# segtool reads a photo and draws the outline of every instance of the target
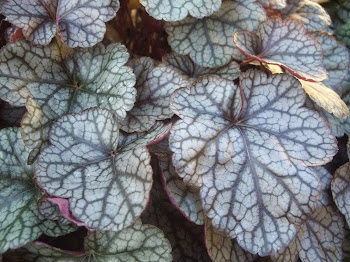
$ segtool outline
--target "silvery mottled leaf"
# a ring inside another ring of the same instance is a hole
[[[204,232],[203,227],[190,222],[170,203],[169,198],[163,189],[159,172],[159,167],[154,160],[152,165],[154,172],[154,181],[149,202],[146,209],[142,214],[141,218],[143,222],[155,225],[163,231],[166,237],[171,242],[172,250],[173,262],[209,262],[211,261],[207,253],[204,243]]]
[[[174,91],[182,87],[188,86],[189,84],[179,72],[170,68],[165,66],[149,67],[152,64],[151,59],[143,58],[129,62],[129,65],[134,66],[134,72],[136,76],[136,85],[135,85],[137,92],[136,100],[134,106],[127,114],[126,118],[121,123],[121,130],[128,132],[141,132],[149,130],[154,125],[157,120],[164,120],[172,117],[173,114],[169,107],[169,97]]]
[[[38,170],[36,176],[38,183],[52,196],[69,199],[70,208],[74,217],[83,222],[89,227],[101,230],[111,230],[118,231],[132,224],[145,208],[152,183],[152,171],[149,163],[150,157],[146,145],[162,137],[168,130],[170,126],[156,125],[148,132],[128,135],[119,132],[119,125],[112,112],[102,109],[94,108],[84,111],[80,114],[66,115],[56,121],[50,132],[50,140],[51,146],[47,147],[40,155],[38,161]]]
[[[245,93],[243,101],[239,89],[231,82],[213,77],[204,77],[195,82],[191,90],[181,89],[175,92],[171,99],[171,109],[181,118],[172,128],[170,138],[170,148],[173,152],[173,163],[176,170],[186,183],[199,187],[204,210],[212,220],[213,226],[232,238],[236,237],[240,246],[252,253],[258,253],[263,256],[273,253],[286,247],[296,234],[296,226],[301,224],[303,219],[315,208],[320,188],[317,175],[309,166],[320,165],[330,161],[337,151],[336,140],[330,133],[327,123],[314,112],[302,107],[305,96],[296,79],[286,74],[278,74],[267,77],[263,72],[251,70],[241,74],[241,86]]]
[[[238,63],[234,61],[229,62],[228,64],[218,68],[213,68],[201,67],[192,61],[188,56],[180,55],[176,53],[172,53],[164,56],[162,62],[167,66],[177,70],[181,72],[191,83],[201,76],[208,75],[214,75],[232,80],[234,80],[238,78],[240,71],[240,67]]]
[[[299,22],[293,19],[287,19],[283,21],[279,18],[272,18],[261,23],[257,31],[257,35],[247,30],[242,30],[234,32],[234,42],[240,51],[252,59],[265,63],[269,63],[279,65],[297,77],[304,80],[321,81],[327,79],[327,72],[323,66],[323,52],[320,43],[313,38],[306,34],[305,27]]]
[[[197,1],[189,0],[140,0],[140,2],[145,8],[148,13],[152,16],[158,20],[163,19],[167,21],[178,21],[184,19],[189,14],[196,18],[202,18],[211,14],[219,9],[221,5],[222,0],[201,0]]]
[[[336,25],[335,33],[336,33],[338,39],[348,47],[346,48],[350,48],[350,21],[347,22],[343,24],[340,23]]]
[[[0,79],[2,84],[0,90],[0,97],[16,106],[24,105],[28,97],[30,97],[26,104],[28,111],[25,115],[22,122],[22,134],[26,146],[32,149],[31,159],[33,160],[47,142],[48,131],[52,122],[59,117],[68,112],[77,112],[90,107],[98,106],[112,110],[122,119],[126,116],[126,111],[132,109],[137,91],[133,87],[135,83],[135,77],[130,67],[124,66],[129,56],[125,47],[119,44],[111,44],[106,48],[101,44],[88,49],[78,49],[66,59],[63,60],[60,46],[54,43],[45,47],[35,47],[24,41],[19,41],[2,48],[0,68]]]
[[[33,181],[34,166],[30,166],[26,164],[26,159],[30,151],[24,145],[20,137],[20,128],[8,128],[0,130],[0,207],[1,211],[0,216],[0,253],[3,253],[10,248],[17,248],[36,239],[43,233],[53,236],[64,234],[71,232],[74,228],[63,226],[51,221],[47,221],[37,210],[37,202],[43,194],[36,186]]]
[[[258,0],[258,3],[262,5],[264,8],[269,9],[276,9],[280,10],[284,9],[287,5],[287,0]]]
[[[298,20],[303,23],[306,27],[307,31],[325,31],[331,33],[334,31],[331,28],[332,23],[331,18],[325,9],[318,3],[312,0],[287,0],[287,7],[282,10],[282,18],[284,19],[290,17]]]
[[[26,111],[27,110],[23,107],[16,107],[12,106],[8,103],[1,101],[0,102],[0,128],[3,128],[13,126],[20,126],[21,121],[23,116]]]
[[[22,29],[26,38],[35,44],[46,45],[50,43],[56,32],[63,42],[70,47],[90,47],[101,41],[106,30],[105,22],[111,20],[115,15],[119,8],[119,1],[117,0],[59,0],[33,0],[29,1],[25,0],[11,0],[3,4],[1,8],[8,21],[13,24]]]
[[[168,22],[165,26],[165,31],[169,34],[168,41],[173,50],[178,53],[184,55],[188,54],[194,62],[203,67],[219,67],[228,63],[236,51],[233,41],[233,31],[244,28],[251,31],[255,31],[259,22],[266,19],[266,15],[263,8],[252,0],[238,0],[236,1],[228,1],[224,2],[219,10],[208,17],[201,19],[197,19],[192,17],[188,17],[178,22]]]
[[[332,177],[324,167],[315,167],[315,170],[321,178],[322,186],[322,195],[319,201],[318,207],[310,214],[305,222],[301,226],[298,231],[297,237],[293,241],[285,250],[281,251],[272,257],[273,261],[284,262],[294,262],[299,258],[304,262],[312,262],[316,261],[329,262],[334,262],[341,261],[342,257],[342,247],[344,235],[344,222],[342,217],[334,205],[330,194],[330,188]]]
[[[331,187],[334,200],[337,206],[340,211],[345,217],[348,224],[349,226],[350,224],[350,201],[349,203],[350,195],[350,162],[348,162],[337,169],[335,173],[333,178]]]

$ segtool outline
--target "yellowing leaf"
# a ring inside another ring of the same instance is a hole
[[[329,112],[332,113],[339,118],[345,119],[350,114],[349,110],[347,106],[342,100],[337,93],[320,82],[312,82],[306,81],[299,79],[299,80],[302,85],[302,87],[312,100]]]

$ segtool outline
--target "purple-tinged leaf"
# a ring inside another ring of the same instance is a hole
[[[242,30],[234,32],[234,42],[240,51],[254,60],[264,63],[278,64],[294,75],[303,80],[322,81],[327,78],[327,72],[323,65],[323,52],[320,43],[306,33],[305,27],[299,22],[293,19],[287,19],[283,21],[279,18],[273,18],[261,23],[257,31],[257,35],[247,30]]]
[[[296,234],[296,228],[315,207],[319,195],[320,187],[317,175],[309,166],[321,165],[330,161],[337,151],[337,144],[326,123],[317,113],[302,107],[305,95],[297,80],[291,76],[284,74],[273,75],[269,78],[261,71],[251,70],[241,74],[241,86],[244,91],[243,99],[238,88],[232,82],[214,77],[202,77],[188,90],[183,88],[175,92],[171,99],[171,109],[181,118],[172,128],[170,138],[170,148],[173,152],[173,163],[178,173],[187,184],[199,187],[204,211],[212,220],[213,226],[232,238],[236,237],[239,245],[250,252],[264,256],[285,248]]]
[[[150,156],[145,145],[159,139],[167,133],[170,126],[157,124],[146,133],[129,134],[119,133],[119,125],[112,112],[94,107],[79,114],[66,115],[56,121],[50,132],[50,141],[52,145],[48,147],[40,154],[38,162],[38,170],[36,176],[38,183],[52,196],[69,199],[69,205],[74,217],[83,222],[89,227],[93,229],[118,231],[132,224],[140,215],[147,203],[152,183],[152,172],[150,164]]]
[[[50,198],[46,197],[48,196],[43,196],[38,202],[38,207],[39,213],[43,215],[46,219],[56,221],[61,224],[64,225],[69,225],[71,222],[63,216],[60,210],[60,207],[54,202],[50,201]]]
[[[240,72],[240,68],[238,63],[234,61],[229,62],[228,64],[218,68],[214,68],[200,67],[195,63],[187,56],[180,55],[176,53],[172,53],[164,56],[162,63],[169,67],[170,67],[181,72],[191,83],[201,76],[208,75],[215,75],[227,79],[234,80],[238,78]]]
[[[331,18],[324,8],[320,4],[315,1],[311,0],[287,0],[287,7],[282,10],[282,18],[284,19],[290,17],[298,20],[303,23],[306,27],[307,31],[324,31],[332,33],[331,25],[332,23]]]
[[[341,215],[335,207],[330,194],[330,188],[332,177],[324,167],[314,167],[315,170],[321,178],[322,186],[322,195],[318,202],[320,202],[318,206],[301,226],[298,230],[298,234],[291,244],[285,249],[272,256],[273,261],[284,262],[294,262],[299,258],[304,262],[312,262],[316,261],[333,262],[341,261],[342,257],[342,247],[344,235],[344,221]]]
[[[105,23],[114,17],[119,8],[119,0],[101,0],[97,1],[85,0],[35,0],[31,1],[23,0],[11,0],[6,2],[2,6],[2,13],[6,16],[8,21],[22,29],[26,38],[35,44],[46,45],[50,43],[52,39],[57,33],[61,40],[69,47],[90,47],[101,41],[105,33],[106,29]]]
[[[135,87],[137,91],[136,100],[134,106],[127,114],[126,118],[121,123],[121,129],[126,132],[141,132],[149,130],[154,125],[157,120],[164,120],[172,117],[173,114],[169,107],[169,97],[174,91],[182,87],[188,86],[189,84],[179,72],[168,67],[162,66],[153,67],[151,59],[142,58],[129,62],[129,65],[134,66],[134,72],[136,76],[136,83]]]
[[[238,0],[236,1],[228,1],[224,2],[219,10],[208,17],[201,19],[197,19],[192,17],[188,17],[178,22],[169,22],[165,24],[165,29],[169,36],[167,40],[174,51],[182,55],[189,55],[194,62],[203,67],[209,67],[211,68],[223,66],[229,62],[234,54],[238,52],[233,42],[233,32],[243,28],[255,32],[259,22],[266,19],[266,15],[263,7],[251,0]]]
[[[76,229],[70,226],[62,226],[53,221],[46,220],[38,211],[37,206],[37,202],[43,194],[36,186],[33,181],[34,166],[30,166],[26,164],[26,159],[30,151],[24,145],[20,137],[20,132],[19,128],[9,128],[0,130],[0,207],[1,211],[0,216],[0,254],[11,248],[17,248],[36,239],[43,233],[52,236],[56,236],[68,233]]]
[[[349,226],[350,224],[350,200],[349,202],[350,196],[350,162],[347,162],[347,163],[338,168],[335,173],[333,178],[331,187],[332,191],[333,198],[337,206],[340,211],[345,217],[348,224]]]
[[[140,0],[140,2],[145,8],[148,13],[155,18],[159,20],[163,19],[167,21],[176,21],[184,19],[189,14],[192,16],[200,19],[210,15],[219,9],[221,5],[222,0],[201,0],[197,1],[189,0]]]
[[[210,256],[213,262],[254,262],[258,255],[254,255],[248,252],[243,249],[238,245],[236,240],[226,237],[220,232],[215,229],[212,225],[210,219],[206,218],[205,221],[205,229],[206,245]]]

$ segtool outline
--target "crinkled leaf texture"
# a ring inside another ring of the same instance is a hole
[[[350,162],[347,162],[347,163],[338,168],[335,173],[333,178],[331,187],[334,200],[338,208],[345,217],[348,224],[349,226],[350,224],[350,200],[349,202],[350,196]]]
[[[18,251],[21,255],[22,259],[27,262],[99,262],[150,262],[171,262],[172,260],[170,243],[164,236],[163,232],[154,226],[145,224],[143,225],[139,219],[133,225],[119,232],[103,232],[99,231],[89,232],[84,241],[84,247],[85,253],[78,253],[66,251],[51,247],[46,244],[40,242],[36,242],[28,245]]]
[[[319,180],[316,173],[309,166],[320,165],[330,161],[337,151],[337,144],[326,123],[317,113],[303,107],[305,96],[296,79],[286,74],[273,75],[269,78],[261,71],[250,70],[241,74],[241,86],[244,91],[244,95],[232,82],[214,77],[204,77],[195,82],[190,90],[182,89],[175,92],[171,99],[171,109],[181,118],[172,128],[170,138],[170,148],[173,152],[173,163],[178,173],[188,184],[199,187],[204,210],[216,228],[232,238],[237,237],[238,244],[251,253],[264,256],[282,249],[295,237],[296,228],[315,207],[320,191]]]
[[[334,31],[331,28],[332,23],[331,18],[327,12],[320,4],[313,0],[287,0],[287,7],[282,10],[282,18],[288,18],[288,17],[296,19],[303,23],[306,27],[307,31],[325,31],[331,33]]]
[[[256,60],[263,63],[267,63],[279,65],[294,75],[303,80],[322,81],[327,78],[327,72],[323,66],[323,52],[320,43],[313,38],[306,34],[305,28],[299,21],[292,19],[287,19],[283,21],[279,18],[273,18],[261,23],[257,31],[257,35],[247,30],[239,30],[234,33],[234,42],[241,52],[253,60]]]
[[[335,262],[342,261],[342,247],[344,236],[344,219],[336,208],[332,200],[330,193],[330,189],[332,177],[324,167],[314,167],[315,170],[321,178],[322,188],[322,195],[318,202],[319,202],[318,206],[301,226],[296,237],[285,250],[279,252],[272,256],[272,260],[278,262],[292,262],[297,261],[298,257],[304,262],[313,262],[317,261],[324,262]]]
[[[191,83],[195,81],[198,77],[206,75],[215,75],[227,79],[234,80],[238,78],[240,71],[240,67],[238,63],[234,61],[232,61],[225,65],[221,67],[217,68],[211,68],[203,67],[199,66],[195,63],[187,56],[176,54],[178,53],[172,53],[168,54],[163,57],[162,62],[164,64],[168,67],[170,67],[181,72]]]
[[[21,124],[22,128],[22,136],[27,147],[32,148],[34,153],[30,157],[34,160],[38,152],[46,145],[48,138],[48,131],[53,121],[68,112],[79,112],[87,108],[97,106],[112,110],[121,120],[126,116],[126,112],[133,107],[136,95],[135,78],[131,68],[124,66],[129,57],[126,48],[119,44],[111,44],[107,48],[100,44],[88,49],[78,49],[66,59],[63,60],[60,46],[54,43],[45,47],[35,47],[24,41],[18,41],[13,44],[9,44],[3,48],[1,53],[0,74],[1,85],[0,92],[0,97],[16,106],[22,106],[25,102],[28,111],[24,116]]]
[[[3,4],[1,9],[3,14],[7,17],[7,20],[18,27],[23,29],[24,36],[34,44],[45,45],[49,44],[56,33],[65,44],[70,47],[91,47],[102,40],[106,30],[105,22],[111,20],[115,15],[119,8],[119,0],[44,0],[33,0],[29,1],[25,0],[9,0]]]
[[[36,186],[33,181],[34,166],[30,166],[26,164],[26,159],[29,153],[28,149],[24,145],[21,139],[19,128],[9,128],[0,130],[0,207],[1,211],[0,216],[0,254],[11,248],[11,249],[20,247],[37,238],[43,233],[52,236],[56,236],[63,235],[75,230],[75,227],[67,226],[63,226],[53,221],[48,220],[38,212],[37,206],[37,202],[43,194]]]
[[[189,14],[194,17],[200,19],[210,15],[219,9],[221,5],[221,0],[201,0],[197,1],[189,0],[140,0],[140,2],[145,8],[148,13],[155,18],[159,20],[163,19],[167,21],[178,21],[184,19]]]
[[[244,28],[251,31],[255,31],[259,22],[266,19],[266,15],[263,7],[251,0],[238,0],[236,1],[228,1],[224,2],[219,10],[210,16],[202,19],[197,19],[192,17],[188,17],[178,22],[169,22],[165,24],[165,29],[169,36],[168,41],[173,50],[178,53],[184,55],[188,54],[195,63],[201,66],[213,68],[222,66],[228,63],[237,51],[233,42],[233,31]]]
[[[140,215],[147,203],[152,183],[152,170],[150,164],[150,155],[145,145],[161,138],[166,134],[171,126],[158,123],[146,133],[135,133],[130,135],[119,132],[119,125],[112,112],[104,109],[93,108],[84,111],[80,114],[73,114],[64,116],[55,122],[50,132],[50,140],[51,146],[47,147],[40,155],[38,159],[38,170],[36,176],[38,183],[51,195],[62,198],[68,198],[72,214],[79,220],[85,223],[88,227],[103,230],[111,230],[118,231],[132,224]]]
[[[172,117],[173,113],[169,107],[169,97],[174,91],[182,87],[188,86],[189,84],[181,74],[177,71],[165,66],[160,66],[154,67],[152,59],[144,57],[145,58],[136,59],[129,61],[128,65],[134,69],[134,73],[136,76],[136,83],[135,87],[137,91],[136,100],[134,106],[127,114],[125,119],[121,123],[121,130],[128,132],[141,132],[149,130],[154,125],[157,120],[164,120]]]

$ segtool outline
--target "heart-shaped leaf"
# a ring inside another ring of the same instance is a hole
[[[21,139],[19,128],[9,128],[0,130],[0,207],[1,211],[0,216],[0,254],[5,252],[8,248],[17,248],[24,245],[29,242],[34,240],[44,233],[51,236],[57,236],[62,234],[66,234],[76,229],[70,226],[62,226],[52,221],[46,220],[38,211],[37,206],[37,202],[43,194],[36,186],[33,181],[34,166],[30,166],[26,164],[26,159],[29,153],[28,149],[24,145]]]
[[[131,262],[171,262],[172,260],[170,243],[164,236],[163,232],[154,226],[150,225],[143,225],[139,219],[132,226],[120,232],[103,232],[99,231],[89,232],[84,241],[84,248],[85,252],[81,253],[66,251],[51,247],[49,245],[39,242],[32,243],[17,251],[21,256],[22,261],[31,262],[37,261],[54,262],[85,262],[92,261],[107,262],[111,261],[118,262],[126,261]]]
[[[287,0],[287,7],[282,10],[282,18],[284,19],[290,17],[298,20],[303,23],[306,27],[307,31],[325,31],[331,33],[334,31],[330,28],[332,23],[331,18],[324,8],[320,4],[315,1],[311,0]]]
[[[159,163],[160,173],[160,178],[162,182],[163,187],[165,191],[169,197],[171,202],[186,218],[195,223],[199,225],[204,225],[204,219],[203,212],[198,188],[186,185],[178,175],[176,172],[171,160],[171,152],[169,148],[168,139],[164,139],[156,144],[151,146],[150,149],[151,152],[156,155]]]
[[[158,124],[146,133],[139,133],[128,135],[119,132],[119,125],[112,112],[103,109],[95,108],[84,111],[80,114],[66,115],[56,121],[50,132],[50,141],[52,145],[48,147],[40,154],[38,162],[38,169],[36,177],[39,184],[51,195],[62,198],[68,198],[72,214],[89,227],[101,230],[120,230],[132,224],[139,216],[146,206],[152,183],[152,171],[149,163],[150,157],[146,145],[160,138],[167,133],[169,126]]]
[[[155,18],[159,20],[163,19],[167,21],[176,21],[184,19],[189,14],[194,17],[198,18],[202,18],[211,14],[219,9],[221,5],[221,0],[201,0],[197,1],[189,0],[140,0],[140,2],[145,8],[148,13]]]
[[[30,162],[34,160],[37,154],[47,143],[48,131],[52,122],[59,117],[68,112],[77,112],[90,107],[98,106],[112,110],[122,119],[126,116],[126,112],[132,108],[135,100],[136,91],[133,87],[135,83],[135,77],[130,67],[124,66],[129,57],[126,48],[119,44],[111,44],[106,48],[101,44],[88,49],[79,49],[63,61],[60,46],[54,43],[45,47],[35,47],[24,41],[19,41],[2,49],[0,69],[0,77],[2,85],[0,89],[0,97],[17,106],[24,105],[28,97],[30,97],[26,104],[28,112],[24,116],[22,123],[22,133],[25,144],[33,150]]]
[[[119,0],[102,0],[98,1],[82,0],[81,1],[59,0],[44,1],[40,0],[12,0],[5,2],[2,6],[2,13],[6,16],[8,21],[13,24],[22,29],[26,38],[35,44],[46,45],[50,43],[53,37],[57,34],[66,45],[70,47],[90,47],[102,40],[106,30],[105,22],[111,20],[115,15],[119,8]]]
[[[305,96],[296,79],[286,74],[279,74],[268,77],[261,71],[252,70],[241,74],[241,86],[244,91],[243,97],[233,82],[213,77],[202,77],[190,89],[181,89],[173,94],[171,101],[171,109],[181,118],[172,129],[170,137],[170,148],[173,152],[173,163],[178,173],[186,183],[199,187],[204,210],[212,220],[213,226],[232,238],[236,237],[240,246],[252,253],[258,253],[263,256],[281,250],[292,240],[296,233],[296,226],[314,209],[320,190],[317,174],[307,166],[321,165],[331,160],[337,150],[336,139],[330,135],[326,122],[314,112],[302,107]]]
[[[187,56],[180,55],[176,53],[170,53],[172,54],[165,55],[162,62],[167,66],[175,69],[181,72],[191,83],[197,79],[198,77],[210,74],[210,75],[214,75],[232,80],[234,80],[238,78],[240,71],[240,67],[238,63],[234,61],[229,62],[228,64],[218,68],[214,68],[200,67],[195,63]]]
[[[279,18],[273,18],[261,23],[257,31],[257,35],[247,30],[239,30],[234,33],[234,42],[240,51],[252,59],[264,63],[278,64],[294,75],[303,80],[322,81],[327,78],[327,72],[323,66],[323,52],[320,43],[313,38],[306,34],[305,27],[299,22],[293,19],[287,19],[283,21]]]
[[[349,201],[350,195],[350,162],[347,162],[347,163],[343,165],[337,169],[334,175],[334,180],[333,178],[331,187],[332,191],[332,194],[335,202],[338,208],[345,217],[348,224],[349,226],[350,224],[350,205]]]
[[[321,179],[322,185],[322,195],[319,201],[319,205],[302,225],[299,229],[297,236],[289,246],[285,250],[281,251],[272,257],[273,261],[284,262],[293,262],[300,258],[303,262],[324,261],[334,262],[341,261],[342,255],[342,246],[344,235],[344,222],[342,216],[335,207],[330,194],[329,194],[332,177],[324,167],[314,167]]]
[[[236,240],[226,237],[220,232],[215,229],[212,225],[210,219],[206,218],[205,221],[205,229],[206,245],[211,258],[213,262],[254,262],[258,255],[254,255],[248,252],[243,249],[238,245]]]
[[[219,10],[210,16],[202,19],[197,19],[192,17],[188,17],[183,20],[176,22],[170,22],[165,25],[166,32],[169,34],[168,41],[173,50],[178,53],[184,55],[188,54],[194,62],[203,67],[219,67],[228,63],[235,52],[235,47],[233,43],[233,31],[244,28],[251,31],[255,31],[259,22],[266,19],[266,15],[263,8],[252,0],[238,0],[236,1],[228,1],[224,2]]]
[[[121,123],[121,129],[127,132],[141,132],[149,130],[154,125],[157,120],[162,120],[173,117],[173,114],[169,107],[169,98],[172,93],[181,87],[189,86],[189,84],[179,72],[168,67],[162,66],[153,67],[152,62],[150,58],[141,58],[129,62],[129,64],[134,70],[136,77],[136,84],[137,94],[134,107],[128,112],[126,118]]]

